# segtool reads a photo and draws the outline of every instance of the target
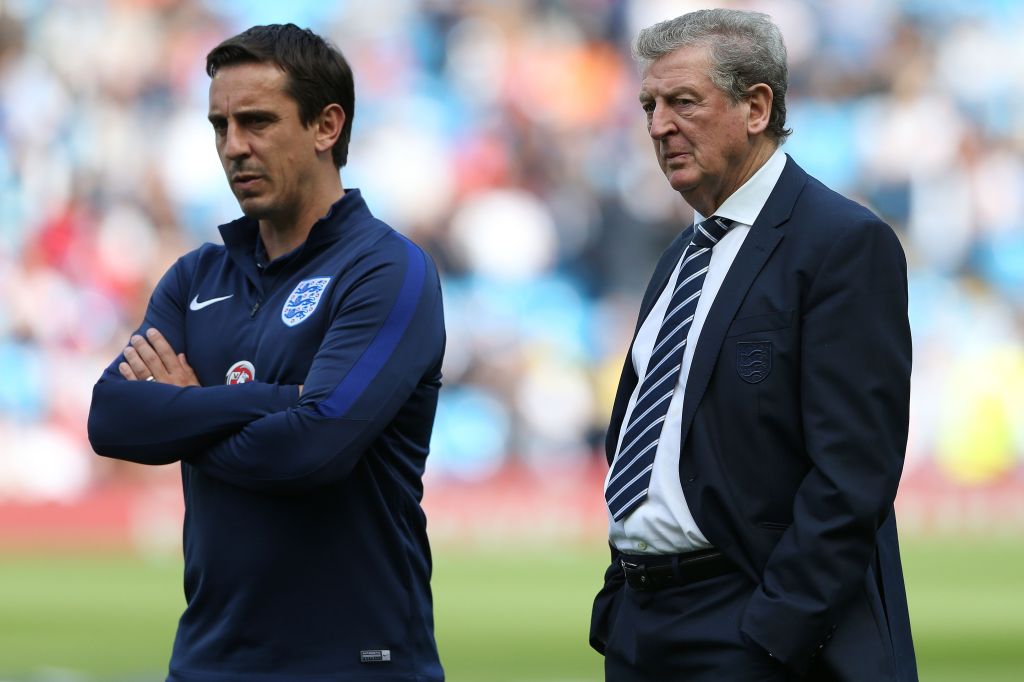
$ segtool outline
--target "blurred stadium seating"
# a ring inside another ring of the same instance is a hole
[[[154,283],[180,253],[217,236],[216,225],[239,214],[219,167],[206,120],[205,53],[221,39],[253,24],[291,20],[330,36],[353,62],[358,102],[346,187],[362,187],[373,211],[428,248],[443,270],[449,345],[427,488],[433,527],[467,534],[465,509],[502,494],[521,501],[537,463],[564,471],[536,510],[576,510],[567,532],[600,537],[601,436],[642,288],[660,250],[689,220],[689,210],[659,175],[635,97],[639,79],[628,55],[628,40],[644,25],[700,5],[682,0],[587,0],[547,1],[421,0],[256,2],[200,0],[10,0],[0,3],[0,542],[71,541],[67,524],[80,526],[74,537],[177,546],[177,468],[146,469],[92,456],[84,433],[91,386],[137,324]],[[785,148],[810,172],[880,212],[897,230],[909,255],[915,356],[911,439],[900,503],[906,522],[917,527],[1024,526],[1024,46],[1024,2],[960,0],[769,0],[719,3],[768,11],[782,27],[790,49],[790,122],[795,132]],[[501,522],[535,534],[538,517],[508,513]],[[487,524],[502,514],[474,515]]]

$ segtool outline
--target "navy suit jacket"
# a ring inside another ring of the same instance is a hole
[[[740,623],[741,634],[799,673],[836,680],[917,680],[893,508],[907,440],[911,359],[905,255],[893,230],[870,211],[823,186],[788,158],[783,173],[741,247],[713,303],[699,339],[688,378],[683,409],[679,477],[691,512],[706,537],[757,584]],[[624,582],[613,551],[604,586],[594,602],[591,644],[602,652],[609,620]],[[658,264],[641,305],[638,328],[659,296],[692,233],[689,229],[672,243]],[[612,413],[605,449],[611,463],[626,407],[639,379],[627,354]]]

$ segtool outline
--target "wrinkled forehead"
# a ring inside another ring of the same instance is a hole
[[[287,74],[274,64],[265,62],[243,62],[220,67],[211,79],[209,90],[209,101],[210,109],[258,104],[265,105],[286,97]]]
[[[676,90],[683,87],[698,88],[713,86],[710,76],[710,59],[707,46],[696,45],[679,48],[643,65],[641,72],[640,96],[655,96],[671,90]]]

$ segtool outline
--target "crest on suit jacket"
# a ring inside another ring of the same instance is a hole
[[[330,277],[321,277],[301,281],[293,290],[285,302],[281,314],[281,319],[287,326],[292,327],[304,321],[314,312],[318,305],[322,295],[331,279]]]
[[[771,370],[772,364],[772,345],[770,341],[760,342],[737,342],[736,369],[741,379],[747,383],[754,384],[761,382],[767,377]]]

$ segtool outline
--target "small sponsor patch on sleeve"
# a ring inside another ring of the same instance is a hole
[[[255,377],[255,369],[253,363],[246,361],[238,361],[231,366],[226,375],[226,385],[236,385],[254,381]]]
[[[360,653],[360,663],[376,663],[391,662],[391,653],[389,649],[377,649],[375,650],[362,650]]]

